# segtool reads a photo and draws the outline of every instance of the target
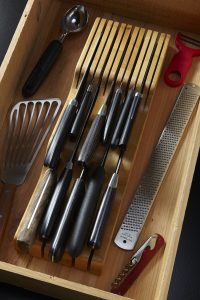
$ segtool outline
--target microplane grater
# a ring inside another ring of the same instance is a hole
[[[160,186],[175,152],[182,135],[200,95],[200,87],[193,84],[185,84],[182,88],[179,94],[172,112],[162,133],[154,151],[147,169],[129,207],[125,217],[117,234],[114,241],[116,245],[125,250],[132,250],[134,247],[144,224],[151,207],[160,187]]]

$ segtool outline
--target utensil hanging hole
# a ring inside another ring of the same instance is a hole
[[[169,75],[169,79],[172,81],[179,81],[181,78],[181,73],[177,71],[172,71]]]
[[[126,244],[128,242],[125,240],[123,240],[123,243]]]

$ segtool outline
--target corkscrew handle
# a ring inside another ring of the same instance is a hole
[[[120,273],[114,281],[112,285],[111,292],[120,295],[124,295],[142,271],[152,258],[165,243],[165,242],[162,236],[158,234],[155,234],[150,237],[142,246],[132,257],[129,262]],[[154,244],[152,247],[152,242],[154,242]]]

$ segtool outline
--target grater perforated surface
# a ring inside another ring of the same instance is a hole
[[[200,95],[200,87],[192,84],[185,84],[182,88],[177,99],[174,107],[151,158],[149,165],[135,194],[127,213],[117,234],[114,242],[121,248],[127,250],[132,250],[136,243],[151,207],[165,175],[182,135]]]

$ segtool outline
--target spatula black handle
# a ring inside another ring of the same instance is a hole
[[[104,108],[96,115],[96,116],[92,123],[92,124],[85,140],[82,147],[78,158],[78,162],[84,166],[88,166],[96,148],[98,145],[101,139],[103,126],[104,126],[106,118],[106,114]]]
[[[101,191],[105,174],[103,166],[98,166],[100,167],[95,168],[91,175],[82,203],[77,216],[76,221],[70,235],[70,237],[67,243],[67,250],[72,257],[76,257],[80,255],[82,251],[88,235],[90,227],[92,223],[99,196]]]
[[[22,94],[24,98],[27,98],[32,96],[38,89],[49,72],[59,55],[62,50],[63,45],[62,44],[59,40],[53,40],[48,46],[44,52],[28,77],[22,89]]]
[[[62,216],[59,222],[59,223],[52,240],[50,249],[49,254],[51,260],[55,262],[60,260],[65,250],[65,246],[68,238],[71,233],[72,228],[74,220],[76,216],[77,211],[81,204],[84,196],[85,190],[85,184],[84,179],[80,177],[75,182],[69,197],[64,208]]]
[[[114,147],[118,146],[119,141],[123,130],[123,128],[127,119],[127,115],[128,116],[132,101],[134,97],[134,90],[132,89],[130,89],[126,99],[125,101],[121,112],[116,126],[115,128],[111,142],[111,145]]]
[[[66,107],[60,122],[55,133],[49,146],[45,157],[44,164],[46,166],[48,166],[53,169],[53,168],[57,167],[60,158],[60,154],[66,138],[70,131],[72,125],[75,118],[77,107],[78,102],[74,99],[69,103],[67,107]]]
[[[48,241],[51,235],[57,219],[67,191],[71,181],[72,177],[72,171],[73,163],[69,162],[60,177],[55,188],[47,208],[41,224],[40,231],[40,238]]]

